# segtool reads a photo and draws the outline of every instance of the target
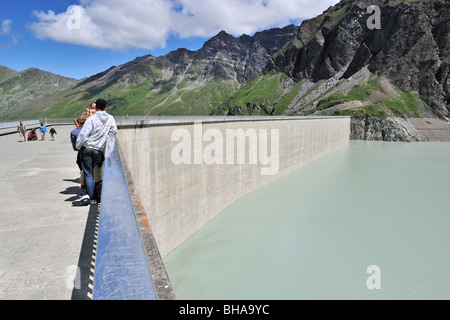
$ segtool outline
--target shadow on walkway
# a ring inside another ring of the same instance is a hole
[[[92,300],[94,277],[94,273],[96,254],[100,209],[100,205],[91,205],[89,212],[85,231],[81,250],[79,258],[77,276],[76,274],[75,285],[72,294],[71,300]]]
[[[74,180],[68,179],[66,179],[62,181],[69,182],[74,182],[72,183],[79,185],[76,187],[70,187],[65,190],[66,191],[61,191],[60,194],[67,195],[73,195],[73,197],[71,197],[65,200],[65,202],[72,202],[79,198],[79,197],[81,190],[80,183],[80,179],[72,179]]]

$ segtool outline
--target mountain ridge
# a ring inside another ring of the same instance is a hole
[[[397,134],[414,126],[400,119],[448,119],[450,112],[449,66],[450,62],[450,16],[448,4],[437,1],[401,0],[343,0],[316,17],[306,20],[299,26],[289,26],[262,31],[250,36],[235,37],[222,31],[204,43],[203,47],[196,51],[180,48],[160,57],[146,55],[119,66],[115,66],[41,98],[33,105],[25,103],[23,107],[27,112],[6,114],[18,118],[24,116],[43,117],[75,116],[95,98],[102,97],[110,102],[110,112],[114,115],[290,115],[339,115],[352,116],[352,132],[364,140],[374,137],[396,141],[420,139],[415,131],[403,136]],[[367,22],[370,15],[366,9],[371,5],[377,5],[381,10],[381,29],[369,29]],[[14,78],[15,72],[0,68],[0,118],[5,116],[2,93],[4,80]],[[436,120],[424,121],[416,120],[426,126]],[[394,117],[401,120],[386,120]]]
[[[345,0],[325,11],[323,15],[303,23],[298,30],[296,38],[299,42],[292,41],[289,47],[271,58],[266,71],[277,70],[289,75],[296,80],[307,78],[316,82],[329,79],[344,71],[340,78],[348,79],[367,66],[371,73],[389,79],[404,92],[417,91],[439,116],[448,116],[450,107],[449,73],[450,37],[449,6],[438,2],[371,0],[349,1]],[[370,5],[379,5],[382,13],[382,25],[380,30],[369,30],[366,25],[368,15],[365,9]],[[296,57],[283,61],[286,56]]]
[[[12,98],[0,95],[0,119],[27,117],[49,117],[76,116],[87,105],[98,97],[106,98],[110,103],[110,112],[119,115],[167,115],[180,114],[185,115],[208,114],[215,106],[220,104],[264,68],[271,55],[293,36],[296,28],[293,24],[282,28],[275,28],[257,33],[253,36],[243,35],[237,38],[223,31],[205,42],[202,48],[196,51],[181,48],[159,57],[145,55],[119,66],[113,66],[102,72],[78,81],[71,87],[63,86],[48,96],[38,97],[32,104],[27,100],[23,106],[24,112],[7,107]],[[4,84],[0,80],[0,91]]]
[[[370,116],[387,117],[391,116],[410,117],[432,116],[447,119],[450,109],[450,82],[448,78],[450,60],[450,19],[449,6],[440,2],[407,0],[402,1],[398,0],[343,0],[317,17],[304,21],[297,30],[293,39],[284,45],[282,49],[271,57],[260,78],[266,81],[255,80],[256,87],[245,88],[246,92],[238,93],[228,101],[214,110],[213,114],[268,114],[263,110],[270,110],[270,114],[303,115],[314,113],[333,115]],[[368,29],[367,22],[369,16],[367,9],[370,5],[379,5],[381,12],[381,29]],[[243,96],[252,97],[252,93],[269,81],[280,83],[267,86],[273,88],[254,100],[241,98]],[[290,86],[287,94],[281,93],[280,87]]]
[[[65,89],[75,84],[78,80],[61,76],[35,68],[29,68],[23,71],[18,72],[3,66],[0,70],[0,119],[4,118],[3,114],[10,115],[9,118],[14,118],[14,115],[20,115],[21,112],[26,109],[26,105],[35,101],[40,100],[44,101],[48,98],[58,93],[60,89]],[[44,109],[49,107],[45,105]]]

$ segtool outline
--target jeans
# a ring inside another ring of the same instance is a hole
[[[85,184],[85,188],[91,200],[93,198],[95,186],[95,182],[93,170],[97,164],[100,168],[103,163],[103,152],[97,150],[89,149],[83,147],[81,150],[82,165],[84,174]]]

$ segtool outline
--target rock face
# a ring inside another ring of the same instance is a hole
[[[385,141],[398,142],[418,142],[425,141],[425,138],[409,119],[397,118],[352,118],[351,125],[351,140]]]
[[[296,80],[309,79],[315,82],[328,79],[345,70],[342,78],[349,78],[366,66],[374,74],[388,78],[403,91],[417,91],[439,117],[449,116],[450,108],[449,66],[450,62],[450,4],[439,1],[364,0],[355,1],[344,0],[326,11],[320,16],[304,22],[297,31],[294,39],[270,59],[266,71],[280,71]],[[381,29],[369,29],[367,21],[372,16],[366,12],[369,5],[377,5],[381,10]]]
[[[352,118],[351,125],[351,140],[357,140],[380,141],[403,142],[450,142],[450,122],[446,122],[436,118],[398,118],[394,117],[382,118],[367,118]]]
[[[450,60],[450,6],[442,1],[388,0],[343,0],[319,16],[303,22],[296,32],[294,38],[270,58],[263,75],[246,87],[244,92],[239,93],[218,108],[214,114],[229,115],[247,114],[254,115],[341,115],[352,116],[352,139],[395,141],[450,141],[450,137],[444,134],[450,112],[449,68]],[[367,9],[374,5],[379,9],[379,26],[373,27],[374,12]],[[424,131],[425,126],[415,126],[419,118],[428,118],[428,131]],[[255,91],[264,94],[264,99],[256,96]]]

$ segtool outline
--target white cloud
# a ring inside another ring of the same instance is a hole
[[[214,35],[219,31],[223,30],[234,35],[251,34],[259,30],[275,26],[282,27],[286,26],[293,20],[297,20],[312,17],[321,13],[330,6],[338,2],[337,0],[224,0],[179,0],[183,10],[172,26],[173,30],[178,33],[182,37],[188,37],[193,34],[197,36],[210,36]]]
[[[144,48],[148,49],[160,46],[164,46],[166,38],[167,28],[166,24],[170,16],[170,9],[167,5],[167,1],[155,0],[146,1],[142,0],[126,0],[93,0],[88,2],[84,1],[84,5],[72,6],[64,13],[56,14],[52,11],[44,12],[35,12],[35,16],[40,20],[30,26],[38,38],[43,39],[48,38],[56,41],[104,49],[108,48],[120,50],[128,48]]]
[[[53,11],[43,12],[35,12],[38,22],[29,25],[39,39],[50,39],[61,42],[86,46],[102,49],[124,50],[129,48],[148,49],[163,48],[169,35],[174,35],[182,38],[197,37],[210,37],[222,30],[237,36],[244,34],[252,34],[257,31],[275,26],[282,27],[294,20],[312,17],[321,13],[339,0],[126,0],[80,0],[79,5],[69,7],[67,11],[57,14]]]
[[[1,25],[0,34],[1,35],[6,35],[10,34],[12,25],[12,20],[4,20]]]
[[[13,21],[8,19],[3,21],[2,22],[0,26],[0,36],[4,36],[8,39],[6,43],[0,42],[0,47],[4,48],[8,48],[17,44],[18,42],[18,38],[12,31],[12,29]]]

